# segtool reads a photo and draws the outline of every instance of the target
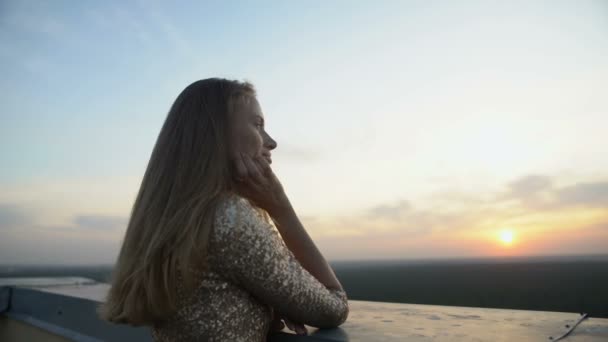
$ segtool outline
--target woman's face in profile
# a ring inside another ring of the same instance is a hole
[[[231,140],[233,157],[243,153],[251,157],[261,156],[271,163],[271,150],[277,147],[277,143],[266,133],[264,118],[259,102],[254,97],[249,97],[245,99],[238,100],[231,118]]]

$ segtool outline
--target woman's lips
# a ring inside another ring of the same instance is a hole
[[[271,155],[269,154],[265,154],[265,153],[261,155],[270,165],[272,162]]]
[[[264,152],[260,154],[261,157],[265,159],[269,163],[267,164],[272,164],[272,158],[270,152]]]

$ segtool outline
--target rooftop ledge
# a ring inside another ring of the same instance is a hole
[[[336,329],[319,329],[308,326],[309,336],[299,336],[287,329],[272,335],[268,341],[483,341],[496,341],[500,340],[517,341],[608,341],[608,319],[590,317],[577,313],[549,312],[409,304],[349,300],[350,312],[347,321]],[[29,341],[34,340],[57,341],[152,341],[149,329],[112,324],[98,319],[95,313],[95,304],[103,299],[109,285],[84,278],[72,277],[55,278],[0,278],[0,341]]]

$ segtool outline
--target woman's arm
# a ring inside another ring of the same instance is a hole
[[[303,267],[308,271],[329,289],[336,289],[343,290],[343,288],[333,271],[310,237],[297,216],[292,206],[285,195],[285,199],[281,207],[276,209],[269,213],[281,235],[285,243]]]
[[[243,196],[251,200],[259,207],[263,208],[270,214],[286,245],[303,267],[329,289],[343,290],[342,286],[336,277],[333,271],[312,240],[304,228],[296,214],[280,182],[264,158],[252,158],[245,154],[240,154],[240,157],[234,160],[235,165],[240,181],[240,191]]]
[[[295,322],[321,328],[332,328],[341,325],[347,318],[349,311],[347,294],[342,290],[328,288],[301,265],[284,241],[268,220],[255,209],[248,200],[239,196],[231,196],[218,207],[218,215],[216,219],[212,244],[218,259],[216,270],[239,286],[245,289],[261,302],[271,306],[278,317],[287,318],[286,323]]]

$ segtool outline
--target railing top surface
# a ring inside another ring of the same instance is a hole
[[[597,318],[593,317],[581,320],[581,315],[577,313],[534,311],[411,304],[349,300],[350,313],[347,321],[337,329],[319,329],[308,326],[309,340],[336,341],[465,341],[494,341],[502,339],[528,341],[554,341],[578,324],[564,340],[569,341],[608,341],[608,319]],[[75,283],[62,282],[45,286],[36,285],[35,290],[41,294],[58,295],[95,301],[102,301],[109,287],[108,283],[84,282],[80,279]],[[286,328],[273,340],[280,341],[301,340],[300,337],[292,336],[292,332]]]

